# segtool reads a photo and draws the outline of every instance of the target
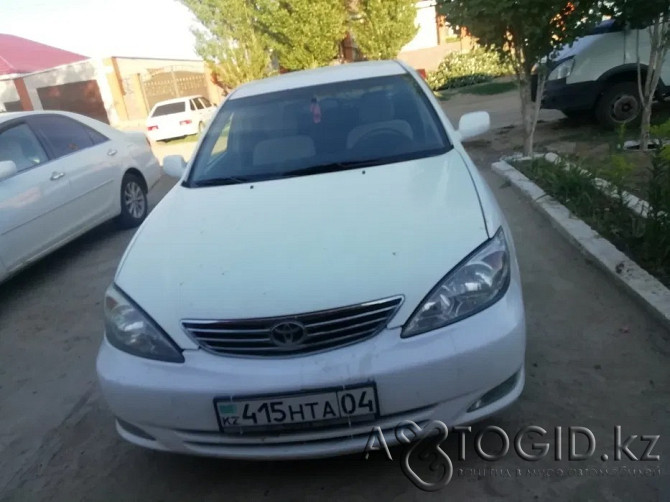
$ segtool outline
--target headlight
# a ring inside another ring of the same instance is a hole
[[[485,243],[448,274],[430,293],[411,317],[402,332],[402,337],[409,337],[440,328],[481,311],[499,300],[506,292],[510,279],[510,256],[503,230],[501,227],[494,237]]]
[[[538,62],[533,65],[531,70],[531,74],[537,74],[540,66],[542,65],[543,66],[547,64],[548,58],[544,55]]]
[[[110,286],[106,293],[104,306],[105,316],[105,330],[107,339],[114,347],[136,356],[169,362],[185,362],[181,352],[172,341],[153,321],[114,286]]]
[[[555,68],[551,72],[549,75],[548,80],[554,80],[563,79],[569,77],[574,67],[575,62],[574,58],[571,58],[561,63]]]

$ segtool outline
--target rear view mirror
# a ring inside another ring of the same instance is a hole
[[[8,178],[16,174],[18,171],[17,167],[14,161],[9,160],[5,161],[0,161],[0,180]]]
[[[458,132],[461,140],[469,139],[485,133],[490,129],[490,117],[488,112],[482,111],[469,113],[462,116],[459,122]]]
[[[184,159],[181,155],[168,155],[163,160],[163,169],[165,173],[169,176],[177,179],[181,179],[185,171],[186,167],[186,163]]]

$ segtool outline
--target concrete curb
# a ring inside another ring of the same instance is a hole
[[[529,198],[535,208],[549,218],[553,226],[585,255],[591,259],[616,282],[631,294],[652,314],[670,330],[670,290],[621,252],[613,245],[580,219],[573,215],[570,211],[515,168],[505,161],[492,163],[492,171],[510,182],[517,191]]]

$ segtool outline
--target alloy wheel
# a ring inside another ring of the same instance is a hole
[[[136,181],[130,181],[126,183],[124,191],[124,201],[127,211],[133,218],[140,219],[144,215],[146,208],[146,200],[141,186]]]

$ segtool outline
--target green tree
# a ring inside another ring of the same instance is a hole
[[[524,135],[524,155],[533,155],[533,140],[539,112],[540,98],[533,105],[532,92],[533,69],[537,68],[538,88],[538,96],[541,96],[547,76],[543,66],[535,66],[537,62],[565,43],[569,43],[590,27],[589,20],[597,14],[594,0],[440,0],[439,8],[451,24],[465,27],[482,45],[493,47],[504,57],[509,58],[513,67],[519,84]]]
[[[271,56],[267,42],[255,27],[257,13],[256,2],[252,0],[181,0],[191,10],[202,26],[193,30],[196,37],[196,51],[211,67],[224,91],[229,92],[240,84],[267,76],[272,73]]]
[[[355,11],[355,18],[351,25],[351,30],[357,45],[367,59],[392,59],[396,57],[404,45],[410,42],[416,34],[418,29],[415,23],[416,13],[416,0],[359,0],[358,5],[354,7]]]
[[[644,150],[648,149],[651,125],[652,107],[664,62],[670,46],[670,0],[614,0],[605,2],[605,9],[609,13],[628,25],[627,27],[639,30],[646,30],[649,37],[650,51],[648,60],[641,60],[639,53],[640,39],[640,31],[637,31],[637,38],[638,53],[637,57],[638,75],[638,88],[642,105],[640,139],[640,147]]]
[[[348,14],[345,2],[341,0],[257,0],[258,8],[258,26],[264,34],[268,44],[272,48],[280,66],[288,70],[299,70],[327,65],[337,58],[339,51],[339,44],[345,38]]]

